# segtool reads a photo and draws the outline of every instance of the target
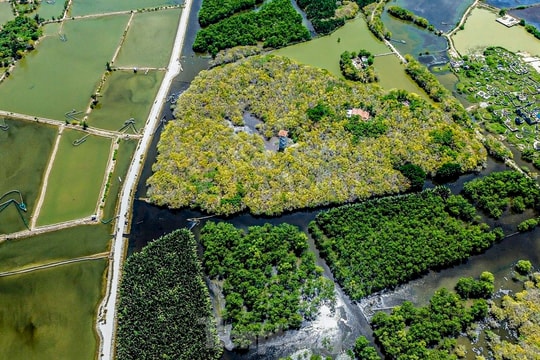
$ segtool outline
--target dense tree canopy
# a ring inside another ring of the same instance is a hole
[[[310,39],[309,31],[302,25],[302,17],[292,6],[289,0],[273,0],[262,5],[259,11],[254,11],[236,14],[200,30],[197,35],[193,45],[194,50],[200,52],[210,52],[213,56],[220,50],[238,46],[255,45],[259,42],[263,42],[264,47],[279,48],[294,42],[304,41]]]
[[[19,16],[14,19],[5,23],[0,31],[0,66],[10,63],[13,59],[17,59],[21,58],[26,50],[33,48],[33,42],[37,40],[41,35],[42,32],[38,24],[35,19],[23,16]]]
[[[118,359],[131,359],[142,360],[149,359],[208,360],[220,358],[222,350],[221,345],[217,337],[216,327],[212,313],[208,290],[202,276],[202,270],[197,254],[195,241],[191,233],[186,230],[179,230],[156,240],[145,247],[141,252],[131,255],[125,262],[120,290],[120,301],[118,309],[118,327],[116,341]]]
[[[372,325],[376,339],[381,345],[383,351],[387,358],[400,360],[421,359],[453,360],[457,359],[454,349],[456,344],[456,337],[475,321],[483,319],[487,315],[488,305],[484,299],[475,300],[470,307],[456,294],[442,288],[433,295],[428,305],[424,307],[414,307],[411,302],[407,301],[392,310],[391,316],[383,312],[379,312],[372,318]]]
[[[336,279],[353,299],[358,299],[375,292],[402,284],[425,273],[430,269],[439,269],[466,259],[472,254],[479,253],[491,246],[500,236],[500,232],[490,232],[487,224],[475,224],[470,221],[470,213],[474,213],[474,208],[459,196],[450,195],[448,189],[440,187],[433,190],[426,190],[420,193],[395,197],[389,197],[336,208],[319,213],[309,227],[322,256],[326,259]]]
[[[176,111],[177,120],[169,122],[161,136],[153,175],[148,181],[148,194],[153,202],[175,208],[185,206],[198,207],[213,213],[231,214],[247,209],[256,214],[277,214],[288,210],[349,201],[404,191],[409,187],[409,181],[397,168],[411,162],[433,176],[441,165],[450,162],[459,164],[462,171],[471,171],[485,160],[486,152],[480,142],[453,122],[450,116],[415,95],[403,91],[383,92],[380,87],[341,80],[324,70],[299,64],[287,58],[272,56],[255,56],[246,60],[201,72],[178,101]],[[357,124],[346,115],[349,108],[362,108],[371,114],[366,126]],[[272,149],[281,129],[289,130],[289,144],[282,153]],[[246,131],[242,126],[247,115],[261,120],[257,126]],[[438,131],[450,135],[443,143],[433,136]]]
[[[204,248],[203,260],[205,269],[210,278],[223,282],[223,293],[226,301],[225,306],[224,321],[232,323],[232,340],[236,345],[247,346],[258,336],[263,336],[291,328],[298,328],[303,320],[313,318],[318,312],[318,307],[322,302],[333,299],[334,286],[332,281],[322,276],[323,269],[315,265],[314,255],[308,249],[306,235],[297,228],[288,224],[277,226],[267,225],[249,228],[247,234],[230,224],[209,222],[201,231],[201,242]]]
[[[263,2],[262,0],[203,0],[198,16],[200,25],[204,27],[217,22],[234,14],[242,10],[253,8],[254,6]]]
[[[354,81],[359,81],[365,83],[369,83],[378,81],[378,77],[375,73],[373,66],[374,58],[370,52],[362,49],[358,53],[345,51],[340,55],[340,68],[341,72],[346,79]]]
[[[527,209],[538,209],[540,205],[540,189],[535,181],[516,171],[503,171],[492,173],[485,177],[476,179],[465,184],[463,191],[464,195],[474,201],[477,207],[487,212],[490,217],[499,218],[505,210],[511,207],[512,211],[520,213]]]

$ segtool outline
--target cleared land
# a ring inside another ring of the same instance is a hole
[[[164,76],[164,72],[160,71],[150,71],[146,74],[141,70],[135,74],[133,71],[113,71],[108,77],[98,104],[88,117],[88,122],[89,126],[112,130],[117,130],[121,129],[126,121],[132,118],[135,119],[135,127],[139,131],[144,125],[158,89]],[[126,133],[134,134],[134,129],[130,127],[125,129]]]
[[[5,131],[0,130],[0,151],[2,155],[2,161],[0,167],[0,196],[11,190],[19,190],[27,207],[27,212],[23,214],[28,223],[39,193],[42,179],[57,132],[56,128],[46,125],[42,125],[8,119],[5,123],[9,128]],[[13,203],[0,212],[0,233],[8,233],[25,229],[25,225],[16,209],[16,205]],[[0,199],[0,204],[13,199],[20,202],[18,194],[12,194]],[[0,119],[0,125],[4,124],[4,119]]]
[[[525,51],[533,55],[540,55],[540,42],[534,38],[534,36],[526,32],[524,28],[520,26],[515,26],[510,29],[495,21],[498,15],[485,9],[479,8],[475,8],[465,23],[465,29],[456,33],[453,37],[454,45],[461,55],[467,55],[489,46],[500,46],[514,52]]]
[[[37,224],[42,225],[56,223],[88,216],[94,213],[98,202],[98,196],[102,185],[111,144],[111,139],[93,136],[89,136],[80,146],[73,146],[72,142],[86,135],[80,131],[64,130],[57,155],[49,178],[45,198]]]
[[[123,45],[117,58],[114,65],[121,67],[163,67],[168,64],[170,56],[170,51],[164,51],[164,49],[172,49],[173,41],[175,36],[181,10],[178,9],[164,11],[137,13],[132,22]]]
[[[100,224],[96,226],[81,226],[43,234],[27,238],[7,241],[0,244],[0,272],[52,262],[99,253],[107,250],[111,238],[110,233],[111,231],[110,226]]]
[[[182,3],[182,1],[176,0],[117,0],[113,1],[107,0],[96,0],[92,1],[84,0],[74,0],[70,14],[72,16],[79,16],[121,11],[134,10],[145,8],[152,8],[162,6],[177,5]]]
[[[65,113],[73,109],[85,111],[101,77],[105,70],[106,62],[111,60],[128,19],[128,15],[67,21],[64,25],[62,33],[66,35],[67,41],[61,41],[58,36],[45,37],[39,45],[38,51],[33,51],[20,61],[10,77],[0,85],[0,109],[15,112],[63,120]]]
[[[101,291],[104,272],[107,264],[107,260],[94,260],[25,274],[0,278],[0,347],[2,351],[2,358],[9,359],[41,360],[72,359],[94,359],[97,348],[97,340],[93,327],[97,304],[102,295]]]

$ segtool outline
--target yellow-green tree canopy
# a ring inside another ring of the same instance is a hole
[[[471,171],[486,159],[486,151],[474,136],[454,123],[450,116],[414,94],[401,91],[386,93],[377,85],[358,84],[337,78],[325,70],[299,64],[287,58],[272,56],[256,56],[240,62],[201,72],[177,103],[177,120],[169,123],[163,133],[158,146],[159,155],[153,167],[154,175],[148,180],[150,200],[158,204],[176,208],[188,206],[201,208],[212,213],[229,214],[247,209],[256,214],[276,214],[289,210],[352,201],[404,191],[409,187],[409,181],[396,169],[406,163],[416,164],[429,174],[434,174],[445,163],[459,164],[462,171]],[[288,130],[288,145],[282,153],[274,150],[279,130]],[[240,129],[246,116],[253,116],[261,121],[251,133]],[[369,118],[347,117],[347,110],[357,108],[369,113]],[[308,116],[315,107],[325,111],[317,111],[321,116]]]

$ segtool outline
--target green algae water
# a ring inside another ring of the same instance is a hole
[[[0,196],[12,190],[20,191],[28,212],[19,212],[15,203],[11,202],[0,214],[0,235],[26,229],[24,222],[21,218],[21,214],[28,223],[39,195],[42,178],[57,134],[57,129],[51,126],[8,119],[0,119],[0,125],[7,125],[7,130],[0,130],[0,152],[2,156],[2,162],[0,166]],[[19,194],[13,193],[0,199],[0,204],[12,199],[20,202]]]
[[[14,18],[14,16],[12,12],[12,8],[9,2],[5,1],[7,2],[0,1],[0,25]]]
[[[107,0],[73,0],[73,4],[70,15],[73,16],[80,16],[103,13],[134,10],[146,8],[154,8],[163,6],[178,5],[184,1],[178,0],[113,0],[115,1]]]
[[[514,52],[525,51],[533,55],[540,55],[540,42],[532,35],[526,32],[524,28],[520,26],[516,26],[509,28],[495,21],[498,15],[485,9],[475,8],[465,23],[465,29],[456,33],[453,37],[454,45],[461,55],[465,55],[476,52],[488,46],[500,46]]]
[[[114,64],[115,66],[124,67],[164,67],[169,63],[170,53],[172,48],[181,11],[180,9],[171,9],[162,11],[138,13],[134,16],[123,45]]]
[[[121,15],[84,19],[66,22],[62,31],[67,41],[63,41],[57,36],[45,37],[39,44],[36,49],[19,62],[9,78],[0,85],[0,109],[14,112],[63,120],[65,113],[73,109],[85,111],[90,102],[90,98],[106,68],[106,62],[111,60],[130,15]]]
[[[337,76],[342,76],[340,71],[339,64],[340,55],[345,51],[357,51],[364,48],[374,54],[385,54],[390,52],[389,48],[373,36],[362,17],[357,17],[330,35],[318,38],[311,41],[294,45],[275,51],[274,54],[288,57],[303,63],[326,69]],[[425,98],[427,98],[424,92],[405,74],[403,66],[395,55],[376,56],[374,63],[375,69],[379,79],[379,85],[388,90],[396,88],[419,94]]]

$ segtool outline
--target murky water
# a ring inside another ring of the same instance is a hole
[[[182,3],[182,0],[117,0],[113,1],[107,0],[94,0],[90,1],[86,0],[74,0],[70,16],[80,16],[92,14],[112,12],[134,10],[146,8],[151,8],[170,5],[177,5]]]
[[[530,7],[526,9],[509,11],[509,14],[517,17],[518,18],[526,20],[526,24],[530,24],[535,26],[538,29],[540,29],[540,5],[538,5],[534,7]]]
[[[473,0],[464,0],[460,1],[450,0],[395,0],[389,3],[389,6],[396,5],[409,10],[413,12],[417,15],[425,18],[438,29],[442,30],[446,32],[452,29],[459,21],[461,17],[469,6],[473,3]]]
[[[494,6],[500,8],[508,8],[522,6],[537,4],[540,4],[540,1],[536,0],[486,0],[486,3]]]
[[[509,28],[495,21],[498,15],[485,9],[477,8],[472,11],[465,25],[465,30],[457,32],[453,38],[455,46],[461,55],[466,55],[488,46],[500,46],[514,52],[526,51],[533,55],[540,55],[540,42],[530,34],[521,26],[516,26]]]
[[[14,17],[10,3],[6,2],[1,2],[0,0],[0,24],[3,24],[8,21],[13,19]]]

